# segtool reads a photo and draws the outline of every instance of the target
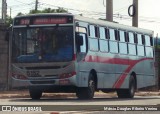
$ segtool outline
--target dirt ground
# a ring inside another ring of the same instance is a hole
[[[28,98],[30,97],[29,94],[28,90],[14,90],[10,91],[0,91],[0,99],[7,98],[5,99],[10,98]],[[75,93],[43,93],[43,97],[46,98],[44,97],[49,98],[63,98],[72,97],[76,97]],[[160,90],[158,91],[153,91],[155,92],[151,91],[142,91],[136,92],[136,96],[160,96]],[[110,93],[96,92],[95,95],[95,97],[101,97],[112,96],[110,97],[115,96],[115,97],[117,96],[116,92]]]

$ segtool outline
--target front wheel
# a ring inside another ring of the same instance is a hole
[[[29,91],[30,96],[33,100],[37,100],[41,98],[42,96],[42,91],[41,91],[37,89],[30,88]]]
[[[95,82],[93,77],[91,73],[90,76],[88,83],[88,87],[81,88],[77,88],[76,95],[79,99],[92,99],[94,97],[95,87]]]
[[[123,89],[117,90],[118,99],[119,98],[133,98],[136,90],[136,82],[133,76],[131,76],[130,79],[129,84],[129,88],[128,89],[124,89],[122,90]]]

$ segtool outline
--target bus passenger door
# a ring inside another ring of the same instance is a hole
[[[86,47],[88,47],[87,44],[88,40],[87,42],[87,34],[79,31],[80,32],[76,32],[76,52],[77,62],[77,66],[76,70],[77,68],[77,74],[78,72],[77,77],[78,75],[77,80],[79,88],[80,87],[87,87],[88,85],[87,76],[88,78],[88,74],[87,70],[88,72],[87,62],[85,61],[84,60],[87,53],[88,48]]]
[[[75,33],[77,34],[76,37],[76,44],[77,58],[78,62],[79,61],[83,60],[85,56],[87,51],[87,48],[86,41],[87,43],[86,34],[82,33]]]

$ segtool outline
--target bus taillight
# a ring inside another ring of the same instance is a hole
[[[69,78],[77,74],[75,73],[77,72],[73,72],[69,73],[64,73],[59,75],[60,80],[61,79],[65,78]]]
[[[16,79],[26,80],[28,78],[26,76],[19,74],[12,73],[12,77]]]

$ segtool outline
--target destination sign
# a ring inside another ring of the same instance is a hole
[[[21,19],[20,21],[20,25],[28,25],[30,23],[30,19]]]
[[[65,18],[36,18],[35,20],[34,18],[33,24],[63,24],[67,23],[67,19]]]
[[[45,16],[31,16],[21,17],[15,18],[14,23],[14,25],[38,25],[53,24],[62,24],[73,23],[73,17],[71,16],[47,16],[43,15]]]

